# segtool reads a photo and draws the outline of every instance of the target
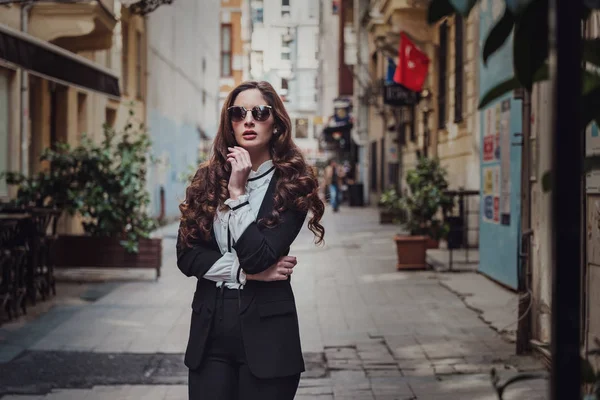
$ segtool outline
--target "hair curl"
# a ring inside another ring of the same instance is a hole
[[[279,133],[271,140],[271,158],[278,178],[274,198],[274,209],[270,215],[260,220],[259,224],[272,228],[281,222],[281,213],[288,208],[312,213],[308,226],[315,236],[315,244],[322,244],[325,230],[320,221],[324,212],[324,205],[318,194],[318,182],[312,169],[306,162],[302,154],[291,138],[291,121],[280,97],[268,82],[247,81],[241,84],[230,93],[222,107],[218,131],[214,141],[211,159],[200,165],[187,190],[185,200],[180,204],[181,218],[180,234],[184,245],[189,246],[192,241],[201,237],[207,240],[210,238],[216,212],[229,197],[228,184],[231,168],[227,161],[228,148],[237,145],[227,110],[234,102],[239,93],[251,89],[259,89],[267,104],[273,107],[274,124]]]

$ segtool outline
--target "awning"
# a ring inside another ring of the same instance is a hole
[[[120,94],[118,78],[108,69],[85,58],[54,45],[8,27],[0,23],[0,59],[25,69],[29,72],[42,78],[54,81],[58,83],[76,86],[107,95],[113,98],[119,98]]]

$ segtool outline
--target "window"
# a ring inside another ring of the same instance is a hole
[[[380,142],[380,187],[382,191],[385,190],[385,138],[382,138]]]
[[[143,42],[142,33],[136,30],[136,96],[138,99],[142,99],[143,91]]]
[[[206,90],[203,90],[202,93],[202,104],[205,105],[206,103],[206,97],[207,95]]]
[[[447,22],[443,22],[439,28],[439,39],[438,68],[438,129],[444,129],[446,121],[446,79],[447,67],[446,69],[447,61]]]
[[[417,141],[416,122],[416,106],[412,105],[414,106],[410,106],[410,139],[413,143]]]
[[[204,56],[202,59],[201,69],[202,67],[202,73],[205,73],[206,71],[206,60]]]
[[[289,17],[290,15],[290,1],[288,0],[282,0],[281,16],[284,17]]]
[[[231,36],[231,32],[232,26],[229,24],[222,24],[221,27],[221,76],[226,77],[230,77],[232,74],[232,58],[231,43],[232,39]]]
[[[251,5],[252,9],[251,11],[252,17],[252,22],[257,23],[263,23],[263,11],[264,7],[263,2],[262,0],[253,0]]]
[[[105,123],[108,127],[113,128],[114,128],[116,121],[116,116],[117,112],[116,109],[106,107],[105,112]]]
[[[288,88],[288,80],[286,78],[282,78],[281,81],[281,89],[283,90],[287,90]]]
[[[288,60],[292,59],[290,57],[290,52],[288,51],[283,51],[281,54],[281,59],[284,60]]]
[[[87,94],[79,92],[77,95],[77,132],[76,132],[78,140],[80,140],[82,135],[87,132],[87,123],[88,119],[87,114]]]
[[[295,122],[295,137],[301,139],[308,138],[308,119],[306,118],[297,118]]]
[[[370,154],[370,161],[369,165],[370,171],[370,187],[371,191],[377,191],[377,142],[375,141],[371,143]]]
[[[464,18],[457,12],[455,22],[455,38],[454,42],[455,48],[455,80],[454,103],[454,121],[458,123],[463,120],[463,78],[464,70],[463,66],[464,60],[464,50],[463,46],[464,36],[463,32],[464,28]]]
[[[128,87],[129,65],[128,61],[129,51],[129,27],[128,22],[122,21],[121,25],[122,45],[122,74],[121,72],[123,94],[128,94]]]

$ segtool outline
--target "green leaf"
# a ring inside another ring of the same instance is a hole
[[[550,192],[552,189],[552,175],[551,171],[546,171],[542,176],[541,183],[543,192],[546,193]]]
[[[481,109],[488,105],[495,100],[503,95],[523,86],[521,84],[516,77],[512,77],[500,83],[492,88],[482,97],[478,106],[478,109]],[[538,82],[543,81],[549,79],[549,73],[547,65],[543,65],[534,76],[534,82]]]
[[[505,43],[513,29],[515,23],[513,15],[508,8],[506,8],[503,16],[494,26],[489,33],[485,41],[483,52],[483,59],[484,65],[487,65],[488,58],[494,53]]]
[[[546,61],[548,57],[548,0],[535,0],[527,6],[520,18],[516,22],[515,27],[513,45],[513,61],[516,78],[526,90],[531,91],[534,80],[534,75]]]
[[[585,129],[592,120],[600,120],[600,87],[596,87],[596,88],[583,95],[581,106],[581,128]]]
[[[428,24],[434,24],[445,17],[456,14],[456,9],[452,5],[449,0],[432,0],[428,8],[427,19]]]
[[[468,17],[469,14],[473,7],[477,2],[479,0],[449,0],[451,5],[453,6],[455,10],[463,15],[463,16]]]
[[[584,40],[583,47],[583,60],[591,63],[595,65],[600,67],[600,38],[595,38],[593,39],[588,39]]]

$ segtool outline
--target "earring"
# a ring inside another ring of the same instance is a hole
[[[276,129],[274,129],[273,134],[273,135],[277,136],[279,133],[280,132]]]

